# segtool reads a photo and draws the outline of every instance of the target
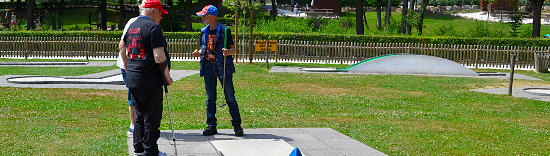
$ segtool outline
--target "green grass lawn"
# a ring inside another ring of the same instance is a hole
[[[329,127],[383,152],[391,155],[550,155],[550,104],[546,102],[469,91],[477,88],[500,87],[509,81],[502,79],[485,79],[424,76],[316,74],[269,73],[264,64],[237,64],[234,77],[237,97],[245,128],[258,128]],[[126,133],[129,122],[127,116],[126,91],[82,89],[45,89],[0,87],[0,119],[0,150],[3,155],[127,155]],[[195,75],[175,82],[171,89],[171,101],[175,129],[200,129],[205,127],[205,96],[202,77]],[[231,128],[230,116],[227,110],[218,110],[219,128]],[[199,69],[198,62],[174,62],[174,69]],[[72,74],[71,70],[41,69],[43,75],[57,75]],[[544,81],[517,80],[517,85],[548,85],[548,79]],[[170,126],[165,106],[161,129],[168,130]],[[0,67],[0,75],[13,74],[7,67]],[[24,68],[18,74],[31,74],[36,69]],[[296,66],[296,64],[278,64],[274,65]],[[542,74],[538,77],[549,77],[550,74]],[[79,68],[66,68],[79,71]]]

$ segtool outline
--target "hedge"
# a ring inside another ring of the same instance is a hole
[[[339,35],[317,34],[304,34],[282,33],[260,33],[255,35],[255,39],[284,40],[316,41],[339,42],[350,42],[373,43],[423,43],[440,44],[463,45],[487,45],[510,46],[519,46],[542,47],[550,47],[550,40],[546,39],[514,38],[465,38],[443,37],[429,37],[407,36],[383,36],[351,35]],[[36,31],[32,32],[28,31],[15,32],[9,31],[0,32],[0,36],[5,37],[110,37],[117,38],[121,36],[122,32],[120,31],[104,31],[100,32],[96,31]],[[165,32],[164,34],[166,39],[184,39],[199,38],[199,32]],[[245,38],[249,38],[247,34]]]

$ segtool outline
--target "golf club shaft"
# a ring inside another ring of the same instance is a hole
[[[171,106],[169,101],[168,90],[167,85],[163,86],[165,87],[166,99],[169,109],[169,117],[171,126],[172,138],[172,139],[174,143],[174,151],[176,156],[179,154],[177,154],[176,141],[174,131],[172,118],[171,111]]]
[[[217,107],[224,107],[226,104],[225,98],[226,100],[225,91],[225,84],[226,72],[225,74],[226,70],[225,71],[226,67],[226,56],[222,56],[224,57],[223,70],[222,88],[222,93],[224,98],[223,99],[222,104]]]

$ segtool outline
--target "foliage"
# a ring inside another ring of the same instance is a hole
[[[520,30],[519,29],[522,23],[521,23],[523,19],[523,14],[519,9],[515,9],[513,13],[510,16],[511,21],[510,24],[510,30],[511,28],[510,35],[512,37],[518,37],[518,35],[520,32]]]
[[[429,5],[432,6],[451,6],[456,5],[460,6],[462,0],[430,0]],[[479,5],[480,1],[481,0],[464,0],[464,5]]]
[[[375,7],[380,6],[385,7],[387,5],[387,1],[385,0],[365,0],[365,6],[370,7]],[[355,4],[355,0],[347,0],[343,2],[341,0],[340,3],[350,3],[345,5],[347,6],[354,6]],[[392,0],[392,6],[396,6],[396,7],[400,5],[401,1],[399,0]]]
[[[439,36],[457,36],[457,34],[456,30],[453,29],[455,28],[449,25],[439,25],[435,30],[435,34]]]
[[[311,0],[294,0],[295,3],[299,3],[297,4],[303,6],[307,4],[311,4]],[[295,4],[290,4],[292,0],[277,0],[277,4],[282,5],[280,4],[292,5],[292,6]],[[342,4],[343,1],[346,2],[347,0],[340,0],[339,2]]]
[[[506,30],[506,26],[504,25],[498,25],[491,27],[485,22],[476,22],[472,28],[466,33],[462,36],[467,37],[479,38],[484,37],[501,37],[503,38],[508,37],[508,33]]]

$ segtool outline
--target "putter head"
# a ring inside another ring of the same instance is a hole
[[[225,102],[224,104],[217,106],[221,108],[222,107],[226,106]]]

